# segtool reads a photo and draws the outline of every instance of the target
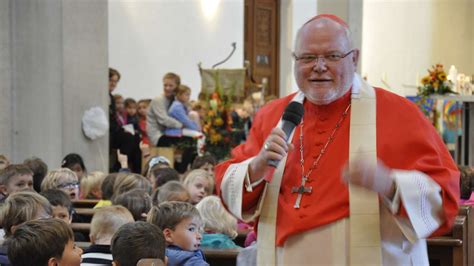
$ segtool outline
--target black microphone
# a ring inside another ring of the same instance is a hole
[[[291,133],[296,126],[300,123],[304,113],[304,108],[302,104],[303,103],[295,102],[291,102],[286,108],[283,114],[282,119],[282,125],[281,129],[283,130],[286,136],[285,141],[288,141],[288,137],[289,138]],[[275,168],[278,166],[279,162],[278,160],[269,160],[267,164]]]

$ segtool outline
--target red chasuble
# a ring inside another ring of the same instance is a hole
[[[428,175],[441,186],[442,191],[444,224],[432,235],[440,235],[448,232],[457,213],[459,193],[459,172],[440,137],[427,119],[419,112],[418,107],[404,98],[376,87],[377,107],[377,155],[389,168],[405,170],[417,170]],[[330,143],[317,168],[313,170],[305,186],[312,186],[312,193],[303,195],[300,209],[294,209],[297,193],[291,193],[291,189],[301,184],[301,170],[299,150],[299,137],[301,127],[297,126],[292,142],[295,148],[289,152],[282,180],[281,188],[278,200],[276,242],[281,247],[289,236],[327,224],[349,216],[349,203],[348,188],[341,180],[341,170],[348,161],[350,116],[348,115],[337,132],[334,141]],[[303,143],[304,149],[305,175],[319,153],[351,99],[351,93],[349,92],[340,99],[328,105],[317,106],[305,100]],[[221,181],[229,164],[240,162],[257,155],[270,132],[277,124],[284,110],[295,94],[273,101],[262,108],[256,116],[246,143],[235,148],[232,152],[232,159],[220,164],[216,168],[216,185],[219,195]],[[243,210],[249,210],[255,206],[263,189],[263,183],[250,192],[244,192]],[[398,215],[407,216],[402,203]]]

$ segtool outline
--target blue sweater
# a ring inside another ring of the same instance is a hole
[[[175,100],[171,105],[168,111],[168,115],[173,118],[174,118],[183,124],[183,128],[199,131],[199,127],[196,123],[195,121],[191,120],[188,116],[188,112],[186,106],[181,102],[177,100]],[[181,137],[182,135],[182,129],[180,128],[166,128],[164,133],[168,136]]]
[[[191,251],[186,251],[176,246],[171,245],[166,248],[166,255],[168,259],[168,266],[189,266],[193,265],[202,266],[210,266],[205,260],[203,252],[201,250]]]

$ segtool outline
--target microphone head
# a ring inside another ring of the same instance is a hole
[[[304,108],[302,104],[298,102],[290,102],[288,106],[286,108],[283,114],[282,120],[285,120],[297,125],[300,123],[302,118],[304,114]]]

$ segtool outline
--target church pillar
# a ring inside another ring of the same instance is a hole
[[[106,171],[108,167],[108,135],[93,141],[86,139],[82,132],[81,119],[84,111],[94,106],[100,106],[108,115],[108,43],[107,0],[53,0],[41,1],[25,0],[23,1],[11,1],[10,11],[11,21],[11,55],[13,106],[13,133],[12,156],[15,162],[20,162],[31,156],[37,156],[43,159],[51,169],[59,167],[62,159],[66,154],[73,152],[80,154],[89,170],[99,170]]]
[[[11,47],[10,16],[10,11],[11,1],[7,0],[5,1],[0,1],[0,154],[4,154],[9,158],[11,158],[12,154],[13,131],[12,130],[12,92],[11,88],[12,82]]]

